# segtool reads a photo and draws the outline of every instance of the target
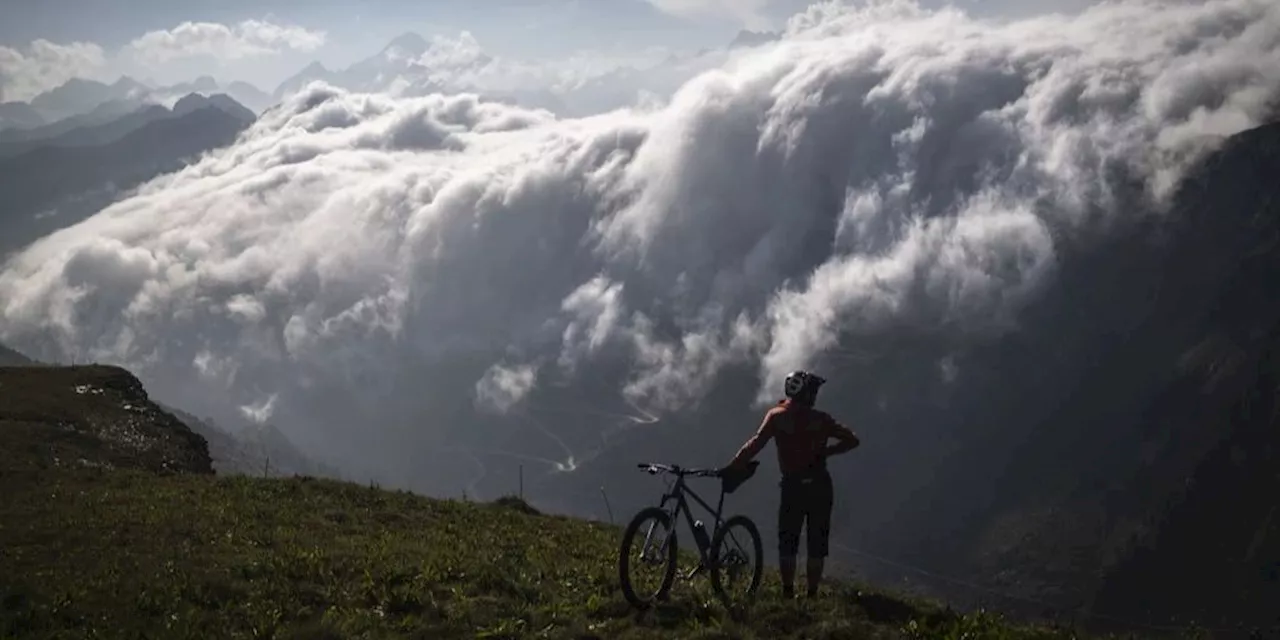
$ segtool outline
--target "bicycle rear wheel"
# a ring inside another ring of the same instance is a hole
[[[667,597],[675,577],[678,552],[676,533],[669,513],[657,507],[650,507],[642,510],[631,520],[624,532],[619,553],[619,576],[624,596],[629,603],[638,608],[648,608],[654,601]],[[644,586],[644,573],[646,569],[656,570],[658,579],[656,589]]]
[[[717,532],[712,541],[713,558],[711,576],[713,590],[729,609],[745,607],[753,601],[760,584],[763,572],[763,545],[758,529],[753,521],[742,515],[735,515],[727,520]]]

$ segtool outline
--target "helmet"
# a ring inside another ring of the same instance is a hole
[[[815,391],[827,380],[813,373],[801,370],[797,370],[788,374],[784,382],[784,395],[789,398],[794,398],[809,390]]]

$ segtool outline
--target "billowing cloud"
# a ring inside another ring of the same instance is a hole
[[[292,25],[278,25],[268,21],[246,20],[234,25],[209,22],[184,22],[170,29],[151,31],[135,39],[124,50],[144,63],[163,63],[176,59],[200,56],[211,56],[223,59],[235,60],[252,57],[277,54],[287,49],[306,52],[317,49],[324,44],[327,35],[322,31],[315,31]]]
[[[433,93],[473,93],[539,108],[548,108],[564,116],[583,116],[626,107],[655,103],[670,96],[684,82],[703,71],[721,66],[730,56],[728,51],[714,50],[682,55],[660,47],[609,54],[598,51],[580,52],[549,59],[523,59],[500,56],[489,51],[467,30],[455,35],[435,35],[420,39],[410,35],[396,40],[382,52],[326,77],[327,82],[351,91],[385,93],[399,97],[423,96]],[[285,94],[304,87],[301,83]]]
[[[505,413],[527,396],[536,383],[536,370],[532,365],[504,366],[494,364],[475,385],[476,402],[483,409]]]
[[[0,101],[26,101],[42,92],[60,85],[74,77],[93,78],[99,75],[107,62],[102,48],[93,43],[77,42],[66,44],[58,44],[42,39],[36,39],[24,51],[0,45]]]
[[[1216,0],[1195,5],[1131,1],[1095,8],[1078,17],[988,24],[954,11],[925,12],[902,2],[865,9],[815,8],[792,22],[784,39],[693,78],[658,110],[621,110],[578,120],[453,94],[406,98],[351,93],[315,83],[263,116],[236,144],[151,184],[76,226],[51,235],[10,260],[0,275],[0,340],[41,357],[75,356],[132,365],[157,388],[193,388],[243,407],[271,406],[278,420],[319,401],[330,388],[348,388],[373,414],[392,405],[469,412],[477,392],[508,403],[549,386],[619,380],[614,392],[649,410],[676,409],[706,394],[729,364],[759,367],[762,393],[772,394],[781,375],[856,336],[872,336],[903,324],[980,337],[1011,327],[1021,307],[1051,281],[1064,243],[1081,243],[1158,206],[1179,174],[1218,138],[1264,120],[1280,94],[1280,5],[1264,0]],[[434,386],[403,381],[428,368],[441,376]],[[344,422],[324,426],[314,416],[294,429],[356,429]]]
[[[602,276],[597,276],[576,289],[563,300],[561,307],[568,315],[568,323],[563,332],[563,346],[559,364],[571,371],[580,360],[595,354],[615,333],[624,313],[621,295],[623,284],[612,282]]]

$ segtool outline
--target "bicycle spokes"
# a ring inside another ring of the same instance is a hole
[[[643,544],[640,550],[639,559],[643,564],[661,566],[666,563],[666,549],[670,541],[670,532],[655,519],[647,528]]]
[[[717,534],[713,550],[716,560],[713,576],[713,585],[719,596],[731,607],[745,604],[752,600],[757,590],[762,576],[763,550],[759,535],[753,523],[743,516],[735,516],[728,521],[722,531]]]
[[[670,585],[670,575],[674,570],[674,559],[672,555],[673,535],[673,527],[669,526],[670,520],[658,512],[653,512],[646,521],[638,525],[634,542],[627,552],[631,559],[628,565],[625,578],[638,600],[649,601],[661,595]]]
[[[724,586],[727,591],[732,592],[743,587],[741,583],[747,576],[751,560],[747,550],[727,537],[718,551],[718,561],[725,577]]]

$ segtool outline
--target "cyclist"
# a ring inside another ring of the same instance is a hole
[[[811,372],[801,370],[789,373],[784,382],[785,398],[769,409],[755,434],[746,441],[729,464],[729,468],[740,469],[763,449],[772,438],[775,442],[781,475],[780,500],[777,523],[779,562],[784,598],[795,598],[794,583],[801,528],[806,528],[807,574],[807,596],[817,596],[828,551],[828,541],[834,495],[831,477],[826,467],[826,458],[852,450],[860,445],[860,440],[852,431],[823,411],[814,408],[818,390],[827,380]],[[832,437],[840,441],[836,445],[827,444]]]

